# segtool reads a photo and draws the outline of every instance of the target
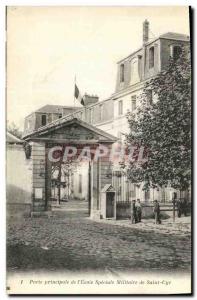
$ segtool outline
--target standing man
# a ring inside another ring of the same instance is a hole
[[[141,222],[142,209],[140,201],[140,199],[137,199],[136,208],[137,222]]]
[[[153,210],[155,217],[155,224],[161,224],[160,213],[160,206],[157,200],[154,200],[154,206]]]
[[[185,215],[183,216],[187,216],[187,201],[185,197],[182,201],[182,213]]]
[[[136,203],[135,205],[136,201],[134,200],[132,200],[131,205],[131,218],[132,224],[133,224],[137,223],[136,208]]]
[[[182,209],[182,205],[180,200],[179,198],[176,202],[177,208],[177,213],[179,219],[181,217]]]
[[[173,208],[173,222],[175,222],[175,207],[177,203],[177,193],[175,192],[174,191],[172,200]],[[179,211],[177,208],[178,214],[179,215],[181,216],[181,202],[178,204],[180,204],[179,207],[180,205]]]

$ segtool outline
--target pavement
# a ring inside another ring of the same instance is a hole
[[[189,231],[182,234],[177,232],[178,225],[171,224],[169,219],[159,225],[152,224],[153,220],[146,220],[139,224],[131,224],[129,220],[116,221],[108,220],[103,220],[96,222],[92,220],[88,217],[88,209],[84,210],[84,207],[79,205],[72,207],[67,206],[54,209],[52,217],[48,218],[26,218],[19,220],[12,220],[7,225],[7,265],[8,271],[59,271],[100,271],[104,272],[107,270],[111,272],[124,271],[166,271],[171,272],[176,270],[180,272],[190,271],[191,259],[191,241]],[[188,227],[189,225],[187,217],[182,219]]]
[[[153,219],[142,219],[141,223],[133,224],[130,222],[132,221],[128,219],[124,220],[116,220],[108,219],[106,220],[102,219],[95,222],[108,224],[116,226],[121,226],[135,229],[145,231],[151,231],[164,234],[189,235],[191,234],[191,217],[189,216],[183,217],[179,218],[175,218],[175,221],[171,218],[164,220],[163,219],[161,224],[155,224],[155,223]]]
[[[174,221],[172,217],[168,219],[162,220],[161,224],[155,224],[154,220],[152,219],[142,219],[142,221],[141,222],[136,224],[132,224],[130,219],[120,220],[107,219],[93,220],[91,221],[95,222],[117,226],[121,226],[126,227],[133,228],[145,231],[152,231],[160,233],[167,234],[190,235],[191,233],[191,216],[183,216],[179,218],[176,215]],[[61,205],[55,205],[53,208],[53,214],[64,214],[69,211],[71,212],[76,211],[84,212],[88,213],[87,202],[83,201],[70,201],[69,203]]]

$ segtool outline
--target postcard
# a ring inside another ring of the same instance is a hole
[[[192,293],[192,238],[191,234],[192,202],[192,177],[191,164],[192,138],[191,115],[192,100],[191,93],[191,44],[190,29],[192,10],[189,6],[110,6],[8,6],[6,10],[6,48],[7,110],[6,153],[7,193],[6,197],[7,225],[6,241],[7,245],[7,294],[12,295],[58,294],[71,295],[178,295]]]

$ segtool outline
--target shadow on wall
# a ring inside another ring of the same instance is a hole
[[[19,218],[23,216],[30,216],[31,210],[31,193],[17,186],[11,184],[7,184],[6,192],[7,204],[7,218]]]

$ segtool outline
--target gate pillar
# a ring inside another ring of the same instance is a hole
[[[100,195],[100,164],[99,160],[96,162],[92,161],[91,164],[91,203],[90,207],[91,207],[90,217],[93,219],[100,219],[100,203],[99,199]]]
[[[39,216],[41,215],[48,214],[47,210],[48,210],[47,206],[45,182],[46,180],[46,162],[45,147],[45,143],[43,142],[31,142],[32,150],[31,156],[32,160],[32,211],[31,215],[34,216]]]
[[[91,174],[92,180],[91,187],[92,185],[91,200],[91,215],[90,213],[91,218],[96,219],[100,219],[101,217],[101,191],[106,184],[112,184],[112,177],[109,173],[110,166],[111,166],[109,158],[111,147],[112,146],[108,144],[109,154],[104,157],[99,158],[96,162],[92,160],[92,170]]]

